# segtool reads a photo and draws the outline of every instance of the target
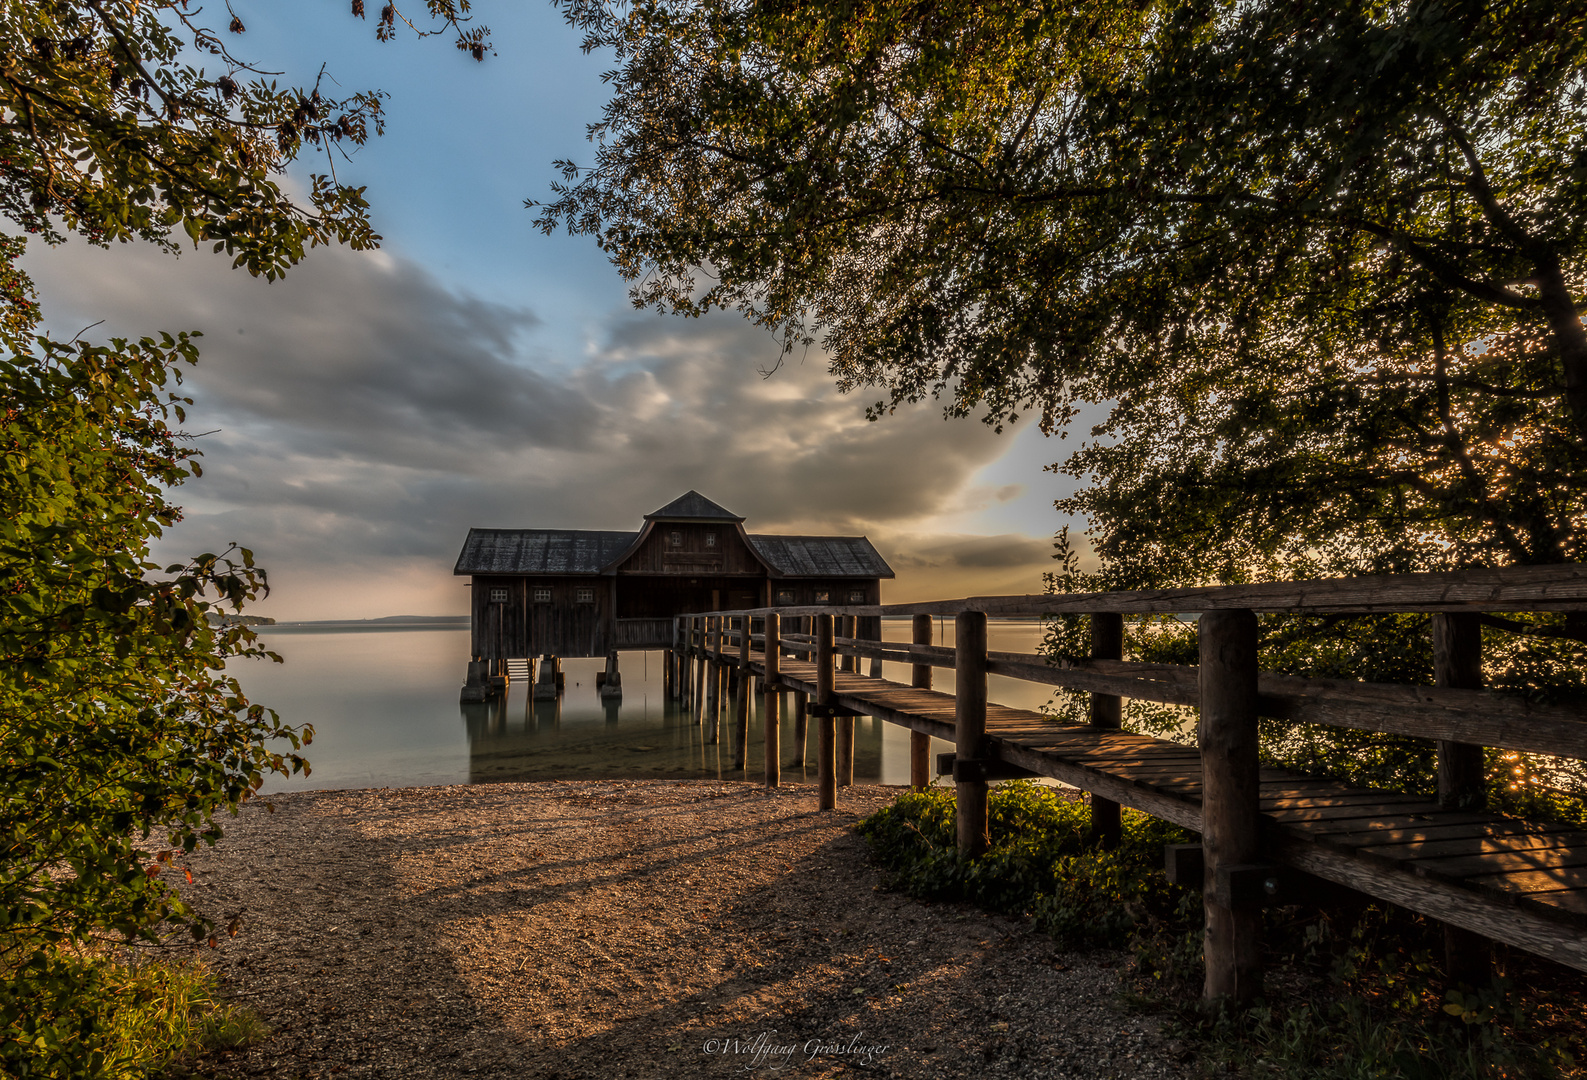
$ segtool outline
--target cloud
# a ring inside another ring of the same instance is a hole
[[[176,493],[188,511],[161,558],[241,540],[253,547],[278,588],[262,612],[296,618],[462,610],[463,596],[449,572],[468,526],[637,529],[642,516],[692,487],[747,518],[751,530],[868,533],[900,569],[1020,579],[1033,592],[1051,548],[1027,537],[918,536],[919,522],[964,505],[975,474],[1009,445],[979,423],[943,420],[940,409],[926,404],[872,424],[863,418],[863,401],[837,395],[822,357],[791,358],[766,379],[780,355],[773,339],[733,315],[686,321],[621,310],[589,334],[582,356],[558,355],[534,306],[491,303],[450,290],[421,266],[390,254],[320,250],[275,284],[248,277],[217,257],[191,252],[176,260],[136,245],[104,251],[79,245],[30,253],[23,265],[36,277],[51,325],[67,333],[102,319],[90,337],[136,336],[161,330],[201,329],[201,365],[188,376],[193,430],[221,429],[203,438],[205,476]],[[1018,484],[972,491],[968,502],[1004,502],[1018,494]]]

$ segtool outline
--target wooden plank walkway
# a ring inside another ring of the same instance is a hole
[[[1431,800],[1277,770],[1263,770],[1260,776],[1265,856],[1477,933],[1511,943],[1580,970],[1587,970],[1587,833],[1488,813],[1448,809]],[[1131,733],[1088,726],[1062,726],[1034,712],[989,703],[987,711],[988,756],[1201,832],[1201,755],[1195,747]],[[956,736],[954,696],[848,672],[834,675],[835,705],[952,742]],[[816,694],[816,664],[783,656],[779,661],[781,682],[791,691]],[[764,675],[764,654],[753,652],[749,664],[757,675]]]

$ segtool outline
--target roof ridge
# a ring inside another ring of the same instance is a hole
[[[690,489],[661,508],[644,516],[647,521],[662,519],[693,520],[729,520],[741,523],[746,519],[733,513],[694,489]]]

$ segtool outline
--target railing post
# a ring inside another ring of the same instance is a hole
[[[1123,618],[1121,614],[1100,612],[1090,615],[1091,655],[1092,660],[1121,660],[1123,655]],[[1118,802],[1099,797],[1093,793],[1089,797],[1093,837],[1106,849],[1117,847],[1121,837],[1121,811]],[[1092,692],[1090,696],[1090,722],[1093,727],[1106,730],[1119,730],[1122,718],[1122,697]]]
[[[1261,994],[1261,907],[1227,905],[1227,888],[1220,890],[1220,869],[1225,883],[1232,867],[1257,863],[1260,853],[1259,773],[1257,715],[1257,620],[1252,610],[1235,609],[1203,612],[1199,620],[1201,712],[1198,731],[1203,773],[1202,834],[1206,926],[1204,940],[1205,975],[1204,998],[1209,1004],[1223,999],[1243,1004]]]
[[[766,786],[774,788],[780,785],[780,615],[770,612],[764,619],[764,671],[763,686],[765,697],[763,712],[765,781]]]
[[[743,771],[747,766],[747,748],[752,682],[748,665],[749,625],[749,616],[738,616],[732,620],[741,631],[738,661],[735,666],[737,691],[733,701],[734,717],[735,767]]]
[[[988,847],[987,799],[988,793],[984,758],[987,694],[986,616],[984,612],[961,612],[956,619],[956,677],[955,681],[956,751],[954,770],[957,801],[956,829],[958,855],[964,859],[980,857]]]
[[[1476,615],[1465,613],[1436,613],[1432,615],[1432,634],[1435,686],[1464,689],[1480,689],[1483,685],[1480,621]],[[1437,786],[1439,803],[1450,808],[1479,811],[1486,805],[1484,747],[1441,739],[1437,745]],[[1446,975],[1451,985],[1479,986],[1491,978],[1491,956],[1487,939],[1466,929],[1444,924]]]
[[[836,809],[836,723],[831,711],[834,703],[833,640],[833,616],[826,614],[815,617],[817,674],[818,750],[818,807],[822,810]]]
[[[910,731],[910,766],[911,786],[916,790],[923,790],[931,784],[930,761],[930,736],[922,732]],[[930,645],[932,641],[932,617],[928,614],[916,614],[912,620],[912,642],[917,645]],[[933,669],[929,662],[912,664],[911,687],[918,689],[931,690]]]
[[[837,741],[836,764],[837,784],[842,787],[853,786],[853,759],[856,719],[852,716],[836,717],[836,737]],[[856,620],[853,616],[842,616],[841,620],[842,626],[842,636],[853,640]],[[846,673],[856,673],[858,669],[858,657],[845,654],[842,659],[842,670]]]
[[[790,763],[802,767],[806,766],[808,733],[808,694],[796,690],[793,694],[795,758]]]
[[[707,742],[717,745],[720,741],[722,672],[720,660],[721,648],[721,630],[722,620],[720,616],[708,616],[706,620],[705,707],[709,732]]]
[[[864,628],[863,632],[865,639],[880,645],[882,641],[882,620],[880,615],[863,617]],[[873,657],[869,663],[869,677],[876,678],[881,678],[883,674],[882,659]]]
[[[703,723],[703,695],[705,667],[704,650],[704,616],[695,616],[690,618],[690,669],[688,673],[689,691],[696,723]]]

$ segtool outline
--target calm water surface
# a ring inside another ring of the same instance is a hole
[[[561,702],[529,702],[526,684],[514,684],[505,700],[479,705],[459,705],[470,638],[466,628],[364,630],[262,629],[261,641],[284,658],[284,664],[241,663],[233,670],[252,699],[277,710],[285,723],[314,726],[310,775],[266,780],[265,791],[374,787],[397,787],[501,781],[591,778],[758,778],[762,776],[761,695],[754,695],[745,771],[737,768],[726,708],[718,741],[663,698],[661,653],[622,653],[623,699],[604,705],[596,694],[595,676],[603,660],[564,660],[567,688]],[[859,717],[855,742],[855,781],[907,784],[909,735],[904,728]],[[1041,638],[1041,626],[1032,622],[991,622],[988,631],[992,651],[1032,652]],[[993,702],[1035,709],[1048,700],[1051,689],[994,676],[988,681]],[[783,776],[788,781],[814,780],[815,732],[809,732],[808,768],[799,765],[789,703],[784,705],[782,734]],[[908,641],[911,633],[908,621],[884,622],[884,639]],[[935,688],[952,691],[952,669],[935,669]],[[884,664],[886,678],[908,682],[908,666]],[[937,643],[952,645],[952,619],[939,624]],[[933,752],[952,750],[950,744],[934,741]]]

